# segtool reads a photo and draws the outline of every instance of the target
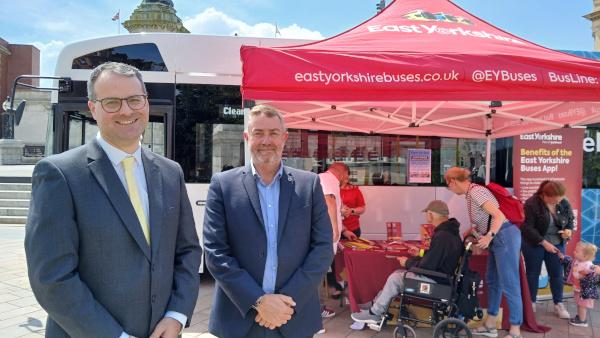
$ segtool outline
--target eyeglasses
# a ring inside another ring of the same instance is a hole
[[[147,99],[147,95],[134,95],[124,98],[118,98],[110,97],[102,99],[96,99],[91,102],[100,102],[103,109],[105,111],[108,113],[114,113],[120,111],[122,105],[122,101],[126,101],[129,108],[133,110],[138,110],[144,108],[146,104]]]

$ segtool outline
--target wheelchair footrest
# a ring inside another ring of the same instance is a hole
[[[383,327],[387,321],[391,320],[393,317],[393,315],[389,313],[387,313],[382,316],[380,321],[376,324],[370,323],[368,325],[369,328],[378,332],[380,332]]]

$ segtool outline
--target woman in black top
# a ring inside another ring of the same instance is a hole
[[[525,202],[525,221],[521,228],[523,238],[522,245],[522,250],[525,262],[529,287],[532,301],[535,309],[535,305],[542,262],[546,265],[550,282],[550,286],[556,314],[561,318],[566,319],[570,318],[569,314],[563,304],[563,271],[559,254],[564,254],[566,241],[571,235],[574,217],[570,203],[564,198],[565,188],[561,182],[547,180],[542,182],[536,193]]]

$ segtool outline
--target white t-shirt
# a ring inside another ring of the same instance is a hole
[[[328,171],[323,173],[319,174],[321,184],[324,195],[334,195],[335,197],[336,208],[338,231],[339,229],[340,234],[343,228],[341,212],[341,202],[340,187],[340,183],[336,176]],[[333,243],[333,247],[334,253],[337,252],[337,241]]]

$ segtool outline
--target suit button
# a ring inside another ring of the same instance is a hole
[[[259,258],[260,256],[261,258],[265,256],[264,252],[262,250],[259,254]]]
[[[156,295],[152,295],[151,298],[151,302],[154,303],[156,302]]]
[[[151,269],[151,270],[153,273],[156,269],[156,264],[152,264]]]

